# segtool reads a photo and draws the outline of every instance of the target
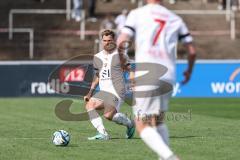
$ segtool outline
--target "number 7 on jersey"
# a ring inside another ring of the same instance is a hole
[[[159,19],[155,19],[153,20],[159,24],[159,26],[155,35],[154,34],[153,42],[153,46],[156,45],[157,41],[158,40],[163,29],[166,23],[166,21]]]

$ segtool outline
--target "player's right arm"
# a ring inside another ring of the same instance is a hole
[[[128,48],[124,48],[126,47],[125,44],[129,44],[127,46],[129,47],[132,42],[133,38],[135,34],[136,22],[136,17],[134,11],[131,11],[129,14],[125,23],[125,25],[121,32],[121,33],[118,38],[117,41],[118,50],[120,55],[124,53]],[[132,90],[135,85],[134,74],[135,74],[133,68],[132,70],[131,65],[126,65],[125,71],[126,69],[129,73],[130,88],[131,86]],[[121,52],[122,51],[124,52]]]
[[[132,10],[129,14],[125,23],[125,25],[120,34],[117,40],[118,52],[119,53],[122,66],[123,69],[127,71],[131,71],[130,70],[127,60],[128,62],[128,56],[126,55],[124,55],[129,48],[130,46],[131,48],[132,41],[132,37],[134,37],[135,31],[135,22],[136,18],[133,11]]]
[[[132,37],[134,37],[136,30],[135,32],[136,24],[136,19],[137,19],[134,11],[131,11],[127,17],[127,19],[125,23],[125,25],[122,30],[120,35],[117,41],[118,48],[122,46],[124,44],[122,43],[129,42],[130,42]]]
[[[99,82],[99,77],[97,72],[94,77],[94,80],[92,82],[91,87],[87,95],[85,97],[84,95],[84,100],[85,102],[89,101],[89,100],[91,97],[95,89]]]
[[[94,76],[90,89],[87,95],[85,97],[84,95],[84,100],[85,102],[89,101],[89,100],[92,96],[95,89],[99,82],[99,66],[102,66],[101,60],[95,56],[94,56],[93,60]]]
[[[182,20],[182,24],[179,30],[179,38],[180,40],[185,46],[188,51],[188,65],[186,69],[183,74],[184,76],[184,80],[180,83],[184,84],[188,83],[191,77],[192,71],[194,67],[194,65],[196,58],[196,50],[193,44],[193,39],[189,32],[189,31],[185,23]]]
[[[192,72],[196,58],[196,53],[195,48],[192,43],[189,43],[185,44],[185,45],[188,51],[188,64],[187,68],[184,72],[183,75],[184,73],[184,81],[183,79],[182,84],[185,84],[190,80]]]

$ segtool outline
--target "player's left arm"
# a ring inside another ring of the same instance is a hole
[[[183,74],[184,74],[184,81],[183,79],[182,84],[186,84],[188,81],[189,83],[189,81],[191,77],[194,65],[196,58],[196,51],[194,46],[193,43],[186,43],[185,46],[187,48],[188,52],[188,64],[187,68]]]
[[[193,44],[193,38],[190,33],[186,25],[183,21],[181,21],[181,25],[179,29],[179,39],[184,45],[188,52],[188,65],[186,69],[183,74],[184,76],[184,80],[180,83],[184,84],[188,83],[191,77],[194,66],[194,65],[196,58],[196,50]]]

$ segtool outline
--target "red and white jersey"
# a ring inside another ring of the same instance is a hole
[[[177,42],[180,40],[184,43],[190,43],[193,39],[189,33],[188,29],[182,19],[174,13],[166,8],[158,4],[148,4],[142,7],[131,11],[128,16],[126,21],[125,26],[122,30],[123,33],[126,33],[131,36],[135,36],[135,44],[136,48],[135,61],[137,63],[144,63],[144,62],[161,64],[167,67],[168,71],[161,79],[167,80],[168,82],[173,83],[175,82],[175,66]]]

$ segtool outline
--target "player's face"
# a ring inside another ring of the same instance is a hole
[[[106,36],[104,35],[102,39],[102,42],[104,50],[108,51],[106,52],[110,52],[114,50],[115,50],[116,46],[116,44],[112,36],[110,35]]]

